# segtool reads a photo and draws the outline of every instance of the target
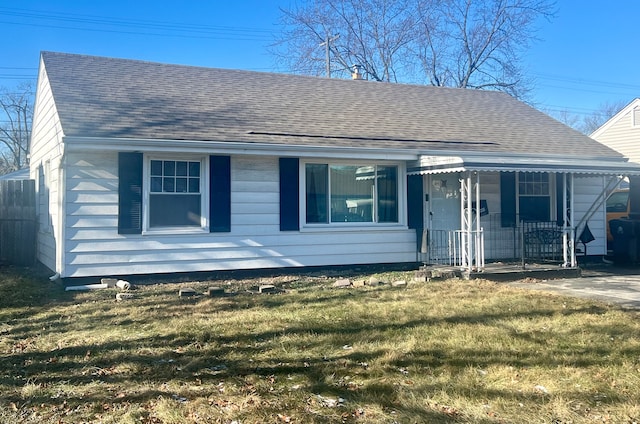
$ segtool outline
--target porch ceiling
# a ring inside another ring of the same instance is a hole
[[[565,158],[547,157],[503,156],[499,157],[491,156],[431,156],[423,155],[416,161],[409,164],[407,171],[409,175],[418,175],[461,172],[465,171],[502,172],[536,172],[569,173],[591,175],[631,176],[640,176],[640,164],[625,161],[618,158],[599,158],[569,157]]]

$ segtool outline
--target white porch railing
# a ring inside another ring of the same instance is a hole
[[[526,263],[535,263],[554,262],[568,266],[572,249],[571,229],[560,227],[554,222],[521,223],[516,227],[505,229],[500,233],[495,229],[488,228],[489,245],[485,247],[485,237],[484,228],[468,232],[460,230],[424,230],[422,234],[422,247],[420,253],[420,260],[426,264],[458,267],[469,270],[482,270],[485,265],[485,257],[495,260],[517,260]],[[465,256],[467,251],[469,256]]]
[[[453,266],[468,269],[481,270],[485,267],[484,246],[484,234],[483,229],[468,232],[460,230],[424,230],[421,255],[422,261],[428,264]],[[469,249],[464,248],[468,244]],[[465,252],[469,252],[468,257]]]

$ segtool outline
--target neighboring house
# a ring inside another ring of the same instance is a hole
[[[485,259],[510,259],[537,253],[541,260],[559,253],[563,265],[576,266],[576,239],[587,222],[595,238],[589,245],[589,255],[606,254],[603,196],[618,175],[640,175],[640,166],[628,163],[621,155],[504,93],[204,68],[46,52],[41,57],[31,144],[31,175],[37,182],[41,219],[38,247],[38,260],[64,277],[405,262],[446,263],[467,268],[482,268]]]
[[[25,168],[6,174],[0,176],[0,180],[26,180],[30,179],[30,172],[29,168]]]
[[[600,127],[592,133],[590,137],[628,157],[630,161],[636,162],[640,162],[640,98],[636,98]]]

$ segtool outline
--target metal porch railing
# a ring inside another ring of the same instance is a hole
[[[484,267],[484,233],[482,229],[478,231],[475,230],[468,233],[460,230],[425,230],[422,236],[423,238],[422,261],[428,264],[453,266],[456,267],[468,267],[470,262],[474,268],[480,268]],[[464,248],[467,243],[466,237],[470,237],[468,242],[469,250],[466,254]]]
[[[512,225],[504,225],[498,215],[487,220],[480,231],[471,231],[469,235],[470,256],[469,261],[465,261],[463,247],[466,242],[467,233],[460,230],[424,230],[422,238],[421,261],[428,264],[462,267],[468,266],[468,262],[484,266],[485,260],[502,261],[521,261],[525,263],[561,263],[565,262],[563,247],[564,243],[568,243],[571,230],[558,225],[556,221],[534,222],[517,221]]]

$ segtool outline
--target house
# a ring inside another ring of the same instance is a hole
[[[485,260],[527,257],[558,260],[565,266],[575,266],[580,243],[576,241],[587,223],[595,239],[589,245],[589,255],[605,254],[605,214],[602,202],[608,186],[620,175],[640,175],[640,166],[629,162],[619,153],[571,129],[504,93],[195,67],[50,52],[41,53],[31,146],[31,177],[36,180],[41,221],[38,239],[38,259],[63,277],[386,263],[443,263],[482,270]]]
[[[0,175],[0,180],[28,180],[30,177],[30,172],[29,168],[24,168],[19,170],[8,173],[9,174]]]
[[[636,98],[591,134],[592,138],[624,155],[634,162],[640,162],[640,98]],[[640,178],[632,176],[619,180],[619,191],[611,191],[607,202],[608,218],[608,223],[615,219],[626,217],[636,220],[640,213]],[[615,246],[613,243],[615,238],[613,230],[609,228],[608,238],[611,247]],[[618,248],[618,254],[622,250],[630,250],[624,247],[626,237],[622,236],[622,249]]]
[[[628,157],[630,161],[636,162],[640,162],[640,98],[636,98],[616,114],[590,135],[590,137]]]

